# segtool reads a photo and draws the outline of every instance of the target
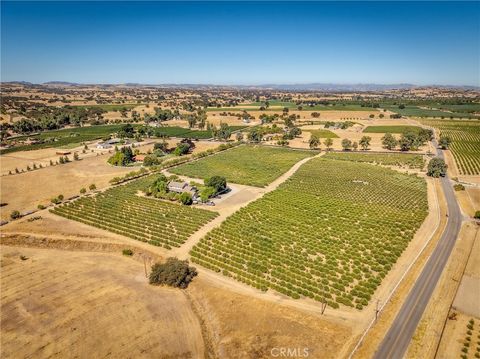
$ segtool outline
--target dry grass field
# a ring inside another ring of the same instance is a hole
[[[203,357],[204,347],[200,323],[182,291],[151,286],[147,283],[141,263],[120,255],[9,247],[2,247],[1,264],[2,305],[1,324],[2,329],[1,344],[1,358],[31,357],[36,358],[56,358],[77,357],[82,358],[103,357],[196,358]]]

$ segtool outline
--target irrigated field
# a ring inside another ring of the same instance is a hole
[[[288,180],[277,189],[238,211],[200,241],[191,252],[194,262],[262,290],[272,289],[294,298],[305,296],[320,301],[327,300],[331,307],[337,307],[341,304],[361,309],[367,305],[376,289],[402,253],[427,215],[426,182],[417,176],[401,174],[393,170],[368,164],[317,158],[306,163]]]
[[[382,107],[390,111],[401,114],[402,116],[423,117],[449,118],[479,118],[479,116],[468,112],[452,111],[452,112],[441,110],[422,108],[418,106],[410,105],[404,107],[406,108],[400,109],[397,104],[396,106],[390,105],[383,105]],[[467,109],[464,110],[470,111],[471,107]]]
[[[297,162],[306,157],[312,156],[316,152],[308,151],[301,151],[284,148],[257,146],[241,146],[225,151],[198,161],[188,163],[171,169],[170,172],[194,178],[205,178],[215,175],[227,177],[227,181],[240,184],[263,187],[273,181]]]
[[[316,136],[319,138],[336,138],[340,137],[331,131],[323,129],[319,129],[317,130],[305,130],[306,132],[310,132],[312,136]]]
[[[441,120],[423,119],[419,121],[423,124],[433,127],[438,128],[441,134],[448,135],[452,141],[450,148],[460,173],[464,175],[480,175],[480,121],[474,120],[470,121],[450,120]]]
[[[425,161],[421,155],[409,154],[387,153],[370,153],[348,152],[342,153],[334,152],[330,152],[323,155],[324,158],[357,162],[363,162],[391,166],[397,166],[401,167],[406,166],[412,168],[422,169],[424,167]]]
[[[126,185],[112,188],[93,197],[84,197],[71,203],[55,207],[52,212],[58,215],[141,241],[167,248],[178,247],[186,241],[188,237],[206,223],[217,216],[217,212],[193,208],[174,203],[138,196],[137,192],[147,186],[148,181],[152,181],[152,177],[151,176],[138,180],[136,180]]]
[[[418,132],[421,128],[417,126],[413,126],[405,125],[401,126],[397,125],[398,126],[370,126],[366,127],[363,131],[365,133],[392,133],[399,134],[407,131]]]

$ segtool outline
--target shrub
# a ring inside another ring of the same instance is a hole
[[[21,216],[20,212],[17,210],[15,210],[11,212],[10,217],[13,220],[20,218]]]
[[[123,249],[122,252],[123,255],[128,256],[132,256],[134,252],[130,249]]]
[[[95,184],[91,184],[89,187],[89,191],[90,190],[92,191],[96,189],[96,185]]]
[[[455,184],[454,187],[455,191],[461,191],[465,190],[465,187],[461,184]]]
[[[40,210],[42,210],[46,208],[44,205],[40,204],[36,207]]]
[[[183,205],[191,205],[193,202],[191,194],[187,192],[183,192],[180,196],[180,200]]]
[[[80,194],[85,194],[86,192],[86,188],[81,188],[80,190]]]
[[[474,218],[476,219],[480,219],[480,210],[477,210],[475,213]]]
[[[183,261],[176,258],[171,257],[164,263],[155,263],[152,267],[149,279],[150,284],[157,285],[166,285],[179,288],[186,288],[193,278],[198,273],[194,267],[190,267],[187,260]]]

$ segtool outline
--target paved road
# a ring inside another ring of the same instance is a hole
[[[397,359],[403,358],[413,335],[449,257],[458,235],[461,226],[462,216],[457,202],[455,197],[453,188],[447,176],[440,179],[447,203],[449,217],[448,218],[445,230],[432,254],[398,314],[382,342],[376,352],[374,358],[379,359],[384,359],[388,358]],[[443,159],[443,152],[437,149],[437,155]],[[437,148],[437,142],[433,143]]]

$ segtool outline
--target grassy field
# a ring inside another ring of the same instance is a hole
[[[476,120],[445,120],[423,119],[422,118],[421,123],[439,129],[440,133],[450,136],[452,140],[450,147],[454,159],[461,174],[466,175],[480,175],[480,121]]]
[[[428,211],[425,180],[413,175],[406,175],[387,168],[361,163],[316,158],[303,165],[293,176],[274,191],[241,209],[208,234],[192,249],[191,254],[196,263],[252,286],[263,290],[272,289],[293,298],[309,297],[319,301],[327,300],[330,306],[335,308],[344,305],[362,309],[371,299],[375,291],[409,243],[425,218]]]
[[[387,125],[383,126],[368,126],[362,131],[365,133],[393,133],[398,134],[402,133],[406,131],[411,131],[416,132],[420,131],[421,127],[416,126],[402,125],[394,125],[390,126]]]
[[[382,165],[406,167],[420,169],[424,168],[425,161],[421,155],[392,153],[373,153],[347,152],[343,153],[335,152],[329,152],[324,155],[323,158],[348,161],[370,163]]]
[[[328,130],[323,129],[319,129],[317,130],[305,130],[305,132],[309,132],[313,135],[311,136],[316,136],[319,138],[338,138],[339,136],[332,132]]]
[[[228,182],[254,186],[263,187],[270,183],[286,171],[297,162],[304,158],[314,155],[316,152],[293,150],[284,148],[257,146],[240,146],[230,150],[225,151],[198,161],[192,162],[170,169],[170,172],[194,178],[206,178],[214,175],[218,175],[226,177]]]
[[[52,212],[58,215],[141,241],[167,248],[178,247],[186,241],[188,237],[206,223],[216,217],[218,213],[206,210],[193,208],[175,203],[138,196],[137,191],[142,190],[153,180],[153,176],[149,176],[124,185],[111,188],[93,197],[84,197],[78,200],[55,207]]]

